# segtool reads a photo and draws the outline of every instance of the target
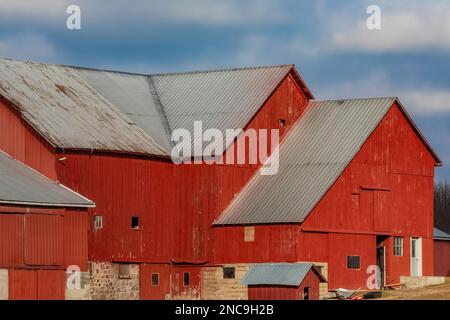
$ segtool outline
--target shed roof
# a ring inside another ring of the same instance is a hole
[[[263,263],[261,264],[255,264],[251,266],[249,270],[241,280],[241,284],[250,285],[272,285],[295,286],[299,286],[302,282],[310,270],[312,269],[319,278],[321,282],[326,282],[325,278],[321,274],[312,263]]]
[[[437,228],[434,228],[434,239],[437,240],[445,240],[450,241],[450,234],[448,234],[441,230]]]
[[[218,225],[239,224],[288,223],[298,223],[302,222],[340,175],[396,100],[396,98],[376,98],[370,99],[335,100],[327,101],[312,101],[301,118],[294,126],[279,148],[279,172],[274,175],[266,175],[256,174],[214,223]]]
[[[22,117],[54,147],[64,149],[112,151],[153,155],[169,157],[172,149],[171,135],[174,129],[188,129],[192,134],[194,120],[202,121],[203,129],[215,128],[225,133],[225,129],[243,129],[290,70],[308,97],[313,97],[292,65],[286,65],[262,67],[148,75],[26,62],[4,59],[0,59],[0,96],[7,100],[21,113]]]
[[[75,192],[62,185],[55,182],[42,175],[29,167],[15,160],[3,152],[0,152],[0,203],[5,204],[35,206],[70,207],[93,207],[94,203]]]

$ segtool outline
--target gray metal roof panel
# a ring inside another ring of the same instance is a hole
[[[272,285],[295,286],[299,286],[313,266],[313,263],[264,263],[260,264],[255,264],[251,266],[249,270],[241,280],[241,284],[248,285]]]
[[[301,223],[337,179],[382,119],[394,102],[396,98],[378,98],[376,99],[363,99],[324,101],[312,101],[309,105],[301,119],[296,123],[281,145],[279,152],[279,170],[277,174],[270,176],[257,173],[237,196],[223,213],[213,224],[218,225],[243,224],[286,223]]]
[[[37,63],[0,59],[0,94],[14,105],[22,115],[24,119],[42,135],[49,143],[58,148],[118,151],[159,155],[167,155],[163,148],[138,126],[133,124],[132,120],[102,96],[92,87],[73,69],[66,67]]]
[[[95,205],[92,202],[62,185],[55,182],[40,174],[36,171],[15,160],[4,153],[0,151],[0,203],[13,204],[21,204],[41,206],[74,207],[91,207]]]
[[[434,228],[434,239],[439,240],[446,240],[450,241],[450,235],[441,230],[437,228]]]

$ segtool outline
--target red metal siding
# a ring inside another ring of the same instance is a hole
[[[36,270],[14,269],[9,269],[9,300],[63,300],[65,297],[65,274],[63,270]]]
[[[17,265],[21,265],[24,263],[23,246],[23,227],[24,221],[23,215],[19,214],[12,214],[0,213],[0,266]]]
[[[88,251],[88,223],[89,219],[87,210],[76,211],[70,210],[65,212],[64,219],[64,231],[63,235],[64,239],[64,255],[65,261],[64,265],[67,267],[71,265],[75,265],[80,267],[81,271],[87,271]]]
[[[63,217],[59,215],[49,215],[27,214],[25,216],[25,242],[24,247],[25,263],[28,265],[63,265],[63,240],[62,235]]]
[[[0,149],[13,157],[54,180],[57,178],[56,171],[56,160],[53,152],[53,148],[28,125],[9,105],[0,98]]]
[[[164,265],[160,264],[140,264],[140,298],[143,300],[163,300],[167,297],[165,296],[170,294],[171,290],[170,285],[171,268],[169,264]],[[153,272],[159,274],[159,280],[160,282],[158,286],[152,286],[151,276]]]
[[[434,240],[434,276],[443,276],[450,277],[450,241],[446,241]]]

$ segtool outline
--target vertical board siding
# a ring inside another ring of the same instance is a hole
[[[37,134],[35,130],[30,127],[7,103],[0,99],[0,150],[7,153],[19,161],[29,166],[50,178],[57,181],[56,166],[56,160],[52,149],[44,139]]]
[[[64,263],[65,267],[75,265],[79,267],[82,272],[87,271],[88,251],[88,222],[89,218],[86,210],[76,211],[69,210],[65,212],[64,219],[63,234],[64,242]]]
[[[22,265],[24,262],[24,254],[23,250],[24,244],[23,238],[24,239],[23,231],[24,219],[23,215],[19,214],[12,214],[0,213],[0,266],[17,265]]]
[[[13,269],[9,269],[9,300],[35,300],[38,298],[37,285],[37,273],[35,270]]]
[[[167,297],[165,296],[170,294],[171,290],[170,271],[171,267],[170,265],[152,264],[140,264],[140,299],[145,300],[163,300]],[[158,286],[153,286],[151,280],[151,276],[153,272],[159,274],[159,280],[160,282]]]
[[[66,275],[64,270],[36,270],[37,276],[37,296],[38,300],[65,300]]]
[[[62,235],[63,217],[58,215],[48,215],[26,214],[25,217],[25,242],[24,246],[25,256],[25,263],[29,265],[63,265],[63,239]]]

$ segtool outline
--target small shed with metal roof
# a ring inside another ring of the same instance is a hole
[[[252,265],[241,281],[241,284],[248,285],[248,294],[249,300],[276,300],[280,299],[299,300],[319,300],[319,284],[327,281],[314,264],[310,263],[261,263]]]

